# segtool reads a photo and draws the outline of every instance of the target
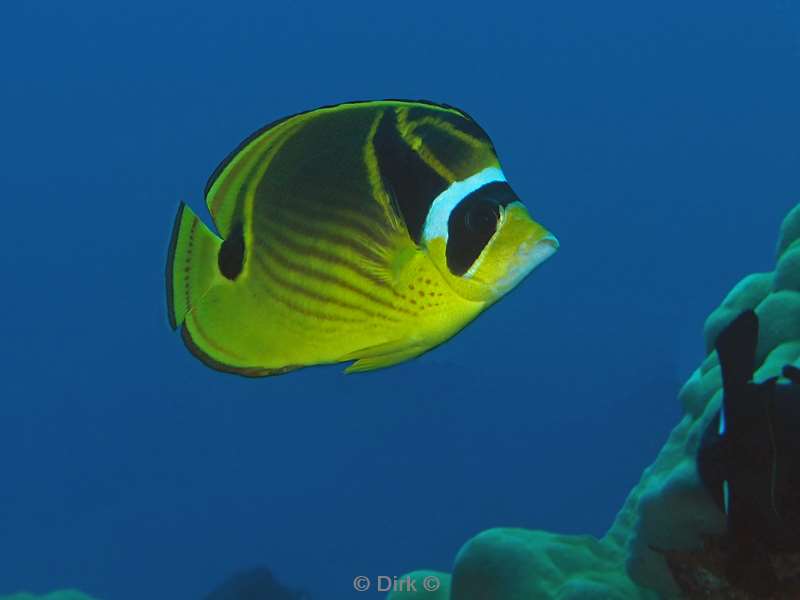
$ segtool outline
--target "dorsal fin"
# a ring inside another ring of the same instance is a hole
[[[314,119],[318,113],[344,111],[353,108],[373,106],[410,109],[424,107],[438,109],[443,116],[460,125],[463,130],[490,143],[485,133],[464,111],[445,104],[439,104],[425,100],[378,100],[354,101],[324,106],[301,112],[276,120],[262,127],[243,140],[216,168],[208,180],[205,189],[206,203],[219,233],[225,239],[239,214],[239,221],[247,211],[246,207],[248,195],[271,159],[287,139],[305,123]],[[400,182],[391,182],[396,186],[406,182],[409,178],[401,178]],[[418,179],[419,173],[412,173],[412,182]],[[390,134],[389,142],[394,141]]]
[[[270,161],[299,123],[290,123],[290,117],[272,123],[262,128],[247,138],[221,162],[207,182],[205,193],[205,197],[208,208],[217,229],[223,238],[227,238],[229,233],[237,222],[241,222],[248,209],[248,201],[252,202],[252,195],[257,183]]]
[[[723,382],[723,395],[720,413],[719,435],[735,435],[737,429],[741,426],[743,417],[753,408],[750,404],[754,394],[749,393],[748,383],[751,379],[755,368],[755,356],[758,337],[758,319],[755,311],[749,310],[739,315],[718,336],[715,344],[719,357]]]
[[[718,336],[715,345],[719,356],[724,388],[726,394],[734,391],[749,382],[752,377],[755,367],[756,348],[758,339],[759,324],[757,315],[753,310],[746,310],[735,319]]]

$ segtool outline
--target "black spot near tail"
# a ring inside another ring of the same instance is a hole
[[[243,268],[245,252],[245,243],[243,233],[243,228],[241,223],[237,223],[231,230],[226,239],[222,242],[218,257],[218,263],[221,274],[229,280],[235,280],[241,272]]]

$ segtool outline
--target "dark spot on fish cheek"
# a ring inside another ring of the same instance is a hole
[[[235,280],[242,271],[243,267],[245,252],[245,247],[242,224],[238,223],[233,227],[228,236],[222,243],[220,249],[218,257],[218,263],[219,269],[222,275],[231,281]]]

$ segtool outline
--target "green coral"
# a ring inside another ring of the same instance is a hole
[[[743,309],[756,309],[761,324],[757,353],[758,368],[754,377],[757,382],[778,375],[785,364],[800,366],[800,204],[789,213],[782,224],[775,271],[750,275],[737,284],[707,319],[703,331],[707,356],[677,394],[685,412],[653,463],[643,473],[639,483],[632,490],[610,529],[602,539],[515,529],[491,529],[466,542],[455,559],[450,596],[420,596],[434,600],[526,600],[536,598],[563,600],[595,600],[675,598],[682,596],[665,559],[665,553],[702,547],[704,538],[724,532],[724,518],[703,487],[696,470],[695,456],[703,432],[720,407],[722,385],[719,363],[713,348],[717,336]],[[418,596],[392,593],[390,600],[407,600]]]
[[[561,535],[540,531],[498,528],[483,532],[465,544],[456,558],[453,576],[453,597],[461,600],[554,598],[563,599],[631,600],[649,598],[648,594],[641,592],[625,575],[623,554],[618,546],[598,540],[590,536]]]
[[[719,362],[713,347],[717,336],[743,309],[754,308],[759,317],[760,325],[755,382],[779,375],[784,364],[798,364],[800,356],[800,273],[797,252],[800,247],[800,204],[786,216],[781,228],[777,265],[773,272],[750,275],[737,284],[720,305],[707,319],[704,328],[707,357],[678,393],[687,414],[673,431],[667,444],[631,494],[623,511],[633,511],[632,530],[628,540],[628,572],[634,580],[667,596],[677,595],[677,590],[663,556],[652,548],[682,550],[700,547],[704,537],[718,534],[724,530],[724,520],[716,506],[705,492],[697,474],[694,460],[702,434],[719,409],[722,395]]]

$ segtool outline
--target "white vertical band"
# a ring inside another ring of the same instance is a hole
[[[450,214],[463,199],[475,191],[487,184],[495,182],[505,182],[506,178],[498,167],[489,167],[463,180],[454,182],[436,197],[432,203],[424,224],[422,239],[426,241],[442,236],[446,242],[448,238],[448,225]]]

